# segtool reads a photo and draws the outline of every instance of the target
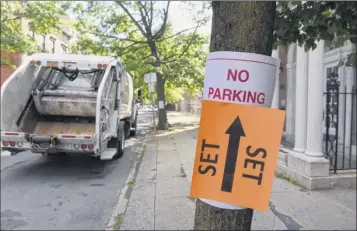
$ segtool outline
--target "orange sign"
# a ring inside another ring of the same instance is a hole
[[[203,100],[202,105],[201,118],[199,132],[196,149],[196,154],[192,179],[190,197],[207,199],[262,211],[267,211],[271,191],[282,133],[285,116],[285,111],[275,109]]]

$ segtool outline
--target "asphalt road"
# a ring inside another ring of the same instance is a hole
[[[147,109],[143,109],[139,111],[137,136],[126,141],[124,156],[119,159],[108,161],[101,161],[85,155],[73,155],[46,157],[28,152],[24,152],[14,156],[1,156],[1,230],[23,229],[30,230],[70,229],[93,230],[103,230],[117,202],[118,195],[126,180],[136,158],[136,154],[149,127],[152,123],[152,112]]]

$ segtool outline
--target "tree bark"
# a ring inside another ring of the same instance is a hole
[[[157,81],[156,85],[158,105],[161,100],[164,104],[164,108],[159,109],[161,108],[158,107],[158,124],[157,126],[158,130],[164,130],[166,129],[167,119],[167,115],[165,107],[165,89],[164,87],[165,81],[162,76],[158,73],[156,73],[157,75]],[[156,60],[153,64],[154,67],[160,67],[161,65],[161,61],[158,54],[157,49],[156,43],[154,42],[150,42],[149,44],[151,51],[151,55],[156,58]]]
[[[255,53],[270,56],[272,51],[274,25],[276,10],[276,2],[234,1],[212,1],[213,14],[210,47],[210,51],[234,51]],[[252,209],[231,210],[216,208],[198,199],[196,201],[196,210],[194,228],[196,230],[250,230],[253,213]]]
[[[164,86],[165,82],[161,75],[158,72],[157,74],[157,86],[156,84],[157,93],[158,105],[161,100],[164,104],[164,108],[160,109],[159,107],[158,110],[158,124],[157,126],[158,130],[164,130],[166,129],[167,119],[167,115],[165,107],[165,90]]]

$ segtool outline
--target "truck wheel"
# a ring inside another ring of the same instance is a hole
[[[135,129],[130,131],[130,136],[133,136],[131,137],[136,136],[136,126]]]
[[[132,128],[135,128],[132,130],[130,130],[130,136],[135,136],[137,132],[137,114],[134,122],[132,125]]]
[[[125,130],[125,138],[128,139],[130,138],[130,130],[131,126],[130,122],[125,122],[125,128],[124,126]]]
[[[132,130],[130,130],[130,136],[135,136],[137,131],[137,128],[136,123],[134,127],[133,125],[134,129]]]
[[[116,149],[117,151],[115,156],[119,158],[123,156],[124,152],[125,142],[125,130],[124,125],[121,121],[119,128],[117,132]]]

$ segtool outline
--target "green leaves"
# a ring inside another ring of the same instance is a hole
[[[316,47],[315,41],[322,39],[326,41],[326,44],[332,44],[333,41],[342,44],[348,41],[356,44],[357,24],[357,2],[339,1],[332,2],[330,1],[308,1],[303,4],[300,2],[278,2],[278,9],[276,18],[274,38],[276,39],[274,46],[291,44],[296,42],[300,45],[304,45],[306,50],[315,49]],[[295,8],[292,10],[288,7],[289,3]]]
[[[74,50],[81,53],[99,55],[115,55],[120,56],[123,60],[127,71],[134,76],[135,86],[136,90],[141,89],[143,94],[143,99],[150,99],[147,85],[143,80],[143,74],[151,72],[155,72],[161,75],[165,82],[165,98],[168,103],[174,103],[181,99],[185,92],[194,93],[202,89],[203,83],[206,52],[204,45],[208,43],[208,38],[197,33],[195,28],[186,31],[192,33],[174,33],[169,23],[163,23],[163,19],[166,11],[166,3],[160,4],[164,6],[157,6],[155,2],[150,1],[130,2],[94,2],[90,4],[77,3],[73,10],[77,16],[75,27],[83,34],[75,45]],[[153,55],[153,47],[157,51],[157,55]],[[122,4],[129,13],[129,14],[119,5]],[[154,63],[159,63],[158,67],[154,67]]]
[[[30,34],[29,31],[24,31],[21,22],[28,25],[28,29],[37,34],[55,33],[59,30],[60,20],[61,16],[65,15],[65,10],[68,5],[63,2],[47,1],[1,1],[1,51],[5,51],[10,53],[14,52],[27,53],[38,51],[38,47],[36,46],[35,41]],[[2,63],[6,63],[9,61],[2,60]]]

